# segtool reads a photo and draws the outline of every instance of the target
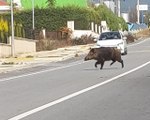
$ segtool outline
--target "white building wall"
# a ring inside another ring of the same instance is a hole
[[[104,3],[107,7],[111,9],[111,11],[115,12],[115,5],[113,1],[104,1]]]
[[[15,38],[14,41],[15,45],[14,43],[15,49],[15,54],[17,55],[18,54],[27,53],[36,52],[36,41],[35,40],[31,40],[20,38]],[[8,57],[11,56],[11,45],[7,44],[4,44],[0,43],[0,58],[4,57]]]
[[[127,23],[128,21],[129,23],[129,14],[127,13],[121,13],[121,15]]]

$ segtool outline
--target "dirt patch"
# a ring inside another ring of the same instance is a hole
[[[90,36],[88,36],[84,35],[86,36],[80,36],[82,37],[77,39],[73,39],[73,40],[68,38],[68,39],[55,40],[47,39],[43,39],[39,40],[36,44],[36,47],[37,51],[53,50],[59,48],[67,47],[68,46],[83,45],[94,43],[95,43],[94,39]],[[146,30],[143,30],[135,34],[130,34],[126,35],[127,39],[127,43],[131,43],[139,39],[140,38],[150,37],[150,30],[148,29],[144,29]]]
[[[74,39],[60,40],[52,40],[48,39],[40,40],[36,43],[36,47],[37,51],[52,50],[59,48],[62,48],[68,46],[83,45],[94,43],[94,39],[90,36],[82,36],[82,37],[78,39]]]
[[[136,36],[137,38],[144,37],[150,37],[150,29],[145,29],[141,31],[140,30],[137,34],[136,32]]]
[[[126,36],[127,38],[127,43],[131,43],[138,39],[135,35],[131,34],[130,34]]]
[[[132,34],[131,33],[126,36],[127,38],[127,43],[131,43],[139,39],[140,38],[146,38],[150,37],[150,29],[146,29],[142,30],[136,33]]]

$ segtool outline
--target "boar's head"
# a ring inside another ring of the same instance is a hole
[[[88,54],[84,59],[85,61],[89,60],[96,59],[97,55],[96,49],[95,48],[91,48],[91,49]]]

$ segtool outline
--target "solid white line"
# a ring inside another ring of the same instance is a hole
[[[94,89],[101,86],[109,83],[116,80],[116,79],[120,78],[124,76],[140,69],[144,67],[149,64],[150,64],[150,61],[146,63],[141,65],[142,66],[139,66],[129,71],[114,77],[98,84],[92,86],[84,89],[82,90],[69,95],[61,98],[59,99],[44,105],[34,109],[21,114],[7,120],[19,120],[33,114],[43,110],[57,104],[72,98],[84,93]]]
[[[150,40],[148,37],[147,39],[141,40],[141,41],[136,43],[130,44],[127,46],[130,47],[135,46],[143,43],[149,40]]]
[[[71,64],[66,66],[58,67],[51,69],[44,70],[40,71],[27,74],[25,74],[17,76],[6,78],[0,79],[0,82],[10,81],[11,80],[21,78],[28,76],[30,76],[43,73],[54,71],[62,69],[67,68],[74,66],[79,65],[85,62],[83,61],[79,61],[75,62]]]

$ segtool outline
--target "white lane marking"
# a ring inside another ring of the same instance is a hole
[[[149,40],[150,40],[148,37],[147,39],[141,40],[141,41],[136,43],[130,44],[127,46],[130,47],[135,46],[143,43]]]
[[[137,51],[132,51],[129,53],[149,53],[150,51],[150,50],[139,50],[141,51],[135,50]]]
[[[76,62],[75,62],[69,65],[58,67],[51,69],[44,70],[40,71],[27,74],[25,74],[17,76],[6,78],[0,79],[0,82],[10,81],[11,80],[21,78],[28,76],[30,76],[43,73],[49,72],[62,69],[67,68],[78,65],[82,64],[86,61],[78,61]]]
[[[82,90],[69,95],[61,98],[49,103],[34,109],[21,114],[7,120],[19,120],[28,116],[36,113],[52,106],[67,100],[82,94],[89,91],[101,86],[109,83],[116,80],[117,79],[122,77],[126,75],[136,71],[144,67],[149,64],[150,64],[150,60],[149,62],[143,64],[127,72],[121,74],[105,81],[100,83],[84,89]]]
[[[0,82],[10,81],[11,80],[24,77],[29,76],[30,76],[43,73],[45,72],[49,72],[62,69],[74,66],[79,65],[85,62],[81,61],[83,62],[78,61],[76,62],[75,62],[70,65],[59,67],[53,69],[49,69],[45,70],[32,73],[26,74],[21,75],[7,78],[4,78],[0,79]],[[150,39],[146,39],[142,41],[134,44],[128,45],[128,47],[131,47],[142,43]]]

